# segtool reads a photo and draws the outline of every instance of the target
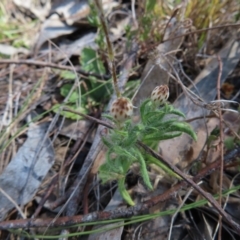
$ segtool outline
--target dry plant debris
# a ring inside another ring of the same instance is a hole
[[[239,4],[237,0],[191,1],[167,1],[153,0],[135,1],[93,0],[85,1],[49,0],[37,1],[3,0],[0,4],[0,194],[0,239],[19,237],[28,238],[85,239],[84,234],[90,239],[139,239],[197,239],[201,237],[207,239],[238,239],[240,234],[239,207],[240,190],[239,167],[240,145],[239,128],[239,80],[240,75]]]

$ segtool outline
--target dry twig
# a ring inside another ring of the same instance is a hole
[[[73,71],[73,68],[70,66],[66,66],[52,63],[39,61],[33,60],[20,60],[0,59],[0,64],[22,64],[39,66],[44,67],[48,67],[63,70]],[[87,77],[87,76],[91,76],[101,79],[103,79],[107,80],[111,77],[107,75],[101,75],[94,73],[87,72],[78,67],[75,67],[75,71],[80,74]]]
[[[220,169],[219,188],[219,204],[221,207],[222,203],[222,195],[223,177],[224,158],[223,139],[223,120],[221,107],[221,103],[219,103],[218,113],[219,117],[220,138]],[[217,57],[219,64],[219,70],[217,82],[217,98],[219,102],[221,99],[221,85],[222,67],[222,62],[220,57],[218,55]],[[217,228],[219,227],[218,238],[218,240],[221,240],[222,234],[222,217],[223,216],[219,215],[219,222]]]

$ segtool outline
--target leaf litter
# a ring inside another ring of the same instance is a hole
[[[104,44],[104,37],[98,26],[90,25],[88,17],[92,12],[92,5],[85,1],[80,4],[69,1],[55,1],[52,6],[49,0],[38,6],[23,4],[19,1],[4,2],[0,15],[8,16],[8,21],[19,21],[31,27],[33,20],[38,28],[38,39],[33,33],[30,39],[32,49],[24,51],[26,44],[16,45],[11,35],[0,35],[0,41],[15,51],[2,52],[4,60],[9,56],[16,61],[13,69],[9,67],[9,63],[0,61],[1,101],[1,154],[0,197],[1,221],[13,220],[11,227],[23,228],[13,221],[33,217],[40,220],[66,217],[62,224],[62,229],[51,234],[51,225],[47,224],[43,229],[37,228],[28,232],[33,235],[56,235],[60,238],[67,234],[69,239],[77,239],[80,233],[89,233],[89,239],[113,238],[118,239],[187,239],[191,236],[195,239],[200,236],[216,239],[219,231],[218,213],[211,204],[177,213],[175,220],[171,221],[171,215],[162,216],[124,226],[132,218],[119,220],[115,225],[106,225],[102,229],[115,228],[105,233],[92,234],[93,228],[83,225],[68,229],[67,222],[73,221],[77,215],[92,216],[97,212],[100,216],[94,219],[101,221],[105,219],[101,213],[112,214],[110,218],[124,215],[129,209],[119,194],[114,181],[102,185],[98,178],[98,172],[106,157],[106,149],[102,146],[101,137],[109,133],[105,126],[96,126],[96,121],[68,112],[63,113],[62,106],[76,110],[98,119],[101,113],[108,112],[114,97],[110,79],[96,77],[92,74],[106,75],[111,72]],[[222,99],[239,101],[238,94],[239,59],[238,22],[238,10],[236,1],[215,1],[215,9],[211,1],[207,1],[204,6],[196,1],[175,6],[165,2],[161,6],[160,1],[146,1],[146,6],[142,3],[131,5],[134,1],[127,1],[120,4],[113,1],[103,1],[106,18],[109,22],[110,36],[115,53],[115,59],[119,85],[122,93],[132,82],[136,87],[131,95],[135,108],[147,98],[155,87],[166,83],[170,89],[170,101],[187,116],[187,120],[199,118],[190,122],[198,137],[195,143],[184,135],[173,140],[161,141],[158,149],[162,156],[187,174],[204,178],[200,188],[213,195],[218,194],[221,180],[224,191],[239,185],[239,161],[237,156],[225,165],[222,180],[216,162],[220,157],[219,146],[224,142],[224,157],[238,149],[239,115],[226,110],[237,110],[237,105],[224,101],[224,139],[218,134],[219,116],[211,116],[216,109],[217,82],[219,71],[221,71]],[[177,184],[178,180],[155,166],[148,167],[149,176],[155,191],[150,191],[146,188],[137,165],[133,165],[127,175],[126,185],[136,205],[148,202],[162,195]],[[189,189],[186,185],[152,206],[135,214],[151,214],[173,209],[177,210],[179,206],[200,201],[203,197],[195,189],[186,200]],[[238,224],[239,192],[222,197],[223,208]],[[222,222],[221,238],[237,239],[237,234],[225,218]],[[39,97],[33,98],[29,102],[25,101],[37,80],[43,77]],[[50,68],[47,63],[52,63],[62,66],[72,66],[72,72],[68,73]],[[25,232],[8,232],[10,225],[1,229],[1,239],[11,234],[24,236]],[[29,112],[36,114],[38,118],[26,128]],[[73,70],[79,68],[89,73],[90,77]],[[31,60],[33,65],[21,64],[21,60]],[[210,176],[201,175],[201,170],[209,170]],[[117,196],[117,204],[110,208],[106,206],[112,203]],[[45,67],[39,66],[36,61],[46,62]],[[52,127],[50,132],[45,129],[50,122]],[[222,66],[221,70],[216,55],[221,59]],[[209,31],[196,32],[204,28],[211,28]],[[168,230],[172,221],[172,233]],[[38,153],[39,157],[35,157],[31,152]],[[212,16],[212,19],[206,17],[204,21],[202,16]],[[210,164],[215,164],[213,169],[209,169]],[[71,10],[79,14],[70,15]],[[24,110],[18,118],[20,109]],[[120,215],[113,211],[120,211]]]

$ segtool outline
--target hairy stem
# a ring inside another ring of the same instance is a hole
[[[134,206],[135,204],[132,200],[128,192],[125,187],[125,177],[118,180],[118,185],[119,191],[123,198],[130,206]]]
[[[113,80],[113,84],[116,94],[118,98],[121,97],[121,94],[118,87],[117,81],[116,66],[114,60],[114,53],[112,44],[110,40],[109,35],[107,23],[105,19],[103,11],[102,6],[101,0],[95,0],[96,5],[98,10],[100,20],[105,36],[107,44],[108,55],[109,61],[109,66],[111,70]]]

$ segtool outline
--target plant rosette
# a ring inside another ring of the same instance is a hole
[[[115,128],[110,130],[108,135],[101,138],[107,149],[106,158],[106,162],[100,167],[99,172],[100,177],[104,183],[113,180],[117,180],[119,190],[124,200],[130,205],[134,205],[134,202],[125,187],[125,180],[128,172],[133,164],[138,164],[140,168],[140,174],[144,182],[148,189],[153,190],[152,184],[149,177],[148,167],[153,164],[163,169],[166,173],[175,177],[179,177],[174,172],[161,162],[148,154],[141,149],[138,144],[139,141],[154,149],[160,141],[177,137],[184,133],[188,134],[190,136],[195,140],[197,139],[196,135],[189,124],[183,121],[179,120],[179,117],[184,118],[184,114],[167,103],[169,92],[167,85],[162,85],[155,88],[152,93],[151,99],[147,99],[141,103],[140,110],[140,120],[136,125],[132,122],[131,118],[133,106],[129,99],[122,97],[116,99],[113,103],[110,109],[111,115],[105,116],[116,124]]]

